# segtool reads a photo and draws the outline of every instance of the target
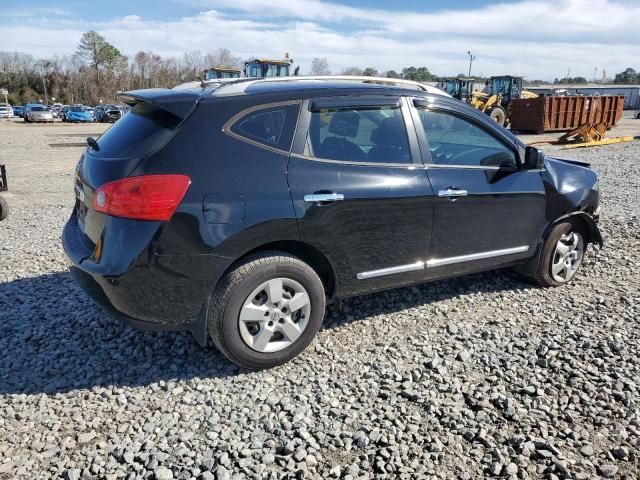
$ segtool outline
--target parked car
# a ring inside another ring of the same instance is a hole
[[[39,104],[28,104],[25,109],[25,113],[24,114],[26,122],[53,122],[54,120],[53,114],[50,109],[46,106]]]
[[[64,123],[66,120],[66,115],[69,110],[70,106],[68,105],[63,105],[59,113],[59,117]]]
[[[63,105],[59,103],[55,103],[51,106],[51,110],[55,118],[59,118],[61,116],[61,112]]]
[[[99,121],[104,122],[114,122],[118,120],[122,117],[123,113],[119,107],[115,105],[108,105],[103,107]]]
[[[95,107],[94,114],[94,119],[97,123],[102,121],[102,116],[103,112],[106,107],[105,105],[98,105]]]
[[[93,121],[93,113],[87,107],[79,105],[75,105],[70,107],[64,114],[63,121],[67,122],[78,123],[85,123]]]
[[[7,178],[5,165],[0,164],[0,193],[5,192],[8,190]],[[9,213],[9,209],[8,204],[5,198],[0,195],[0,221],[6,219]]]
[[[0,118],[11,118],[14,116],[13,109],[11,105],[7,103],[0,103]]]
[[[249,368],[267,368],[293,359],[312,341],[324,318],[325,301],[476,272],[514,266],[528,279],[543,286],[561,286],[574,279],[589,243],[603,244],[597,224],[599,212],[598,174],[585,163],[546,157],[542,151],[526,144],[482,113],[436,89],[407,81],[369,78],[366,82],[309,77],[235,82],[212,89],[133,91],[120,97],[133,109],[97,140],[91,139],[76,168],[75,207],[64,229],[62,241],[75,278],[92,297],[118,317],[139,328],[189,330],[203,346],[209,337],[230,360]]]
[[[17,106],[13,106],[13,113],[14,117],[23,117],[24,110],[24,106],[19,105]]]

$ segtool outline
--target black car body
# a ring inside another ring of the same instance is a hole
[[[63,244],[77,279],[96,300],[137,327],[160,329],[190,329],[202,345],[212,331],[211,303],[227,277],[245,261],[265,252],[276,252],[300,260],[318,275],[327,298],[332,299],[513,265],[532,277],[545,254],[545,243],[556,227],[572,222],[580,232],[580,243],[603,243],[596,224],[598,212],[598,176],[587,164],[547,158],[471,107],[433,90],[421,91],[412,85],[304,79],[279,80],[241,81],[214,89],[180,90],[155,89],[130,92],[121,97],[133,109],[84,152],[76,168],[76,206],[63,232]],[[118,189],[135,195],[142,191],[151,192],[165,177],[171,182],[174,201],[159,217],[145,211],[158,198],[147,195],[140,205],[129,197],[117,198],[115,208],[109,203]],[[248,361],[223,349],[235,362],[254,367],[275,365],[300,352],[272,358],[266,353]]]

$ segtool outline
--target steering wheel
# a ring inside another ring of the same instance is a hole
[[[481,148],[472,148],[472,149],[459,152],[451,156],[448,160],[449,160],[448,164],[454,164],[454,166],[459,158],[474,154],[476,152],[485,152],[485,149]],[[480,165],[479,161],[477,165]]]

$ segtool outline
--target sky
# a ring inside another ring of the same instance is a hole
[[[529,79],[551,80],[568,75],[599,79],[604,68],[610,77],[630,66],[640,71],[640,0],[528,0],[524,1],[460,0],[369,0],[108,0],[0,0],[0,50],[25,52],[40,57],[72,54],[85,30],[96,30],[125,54],[131,56],[140,50],[153,51],[163,56],[179,56],[191,50],[212,51],[224,46],[243,59],[254,56],[282,58],[287,51],[305,74],[313,57],[326,57],[334,74],[349,66],[372,67],[382,71],[410,66],[426,66],[436,75],[455,75],[469,72],[469,50],[476,57],[471,75],[521,75]]]

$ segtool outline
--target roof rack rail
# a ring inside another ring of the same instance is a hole
[[[305,81],[348,81],[366,83],[386,84],[400,86],[406,86],[429,93],[450,96],[445,92],[435,87],[418,82],[410,80],[396,78],[365,76],[351,76],[345,75],[333,76],[329,75],[327,76],[296,76],[280,77],[258,78],[241,78],[226,82],[216,90],[216,94],[223,94],[235,92],[240,87],[244,88],[254,82],[270,82]]]

